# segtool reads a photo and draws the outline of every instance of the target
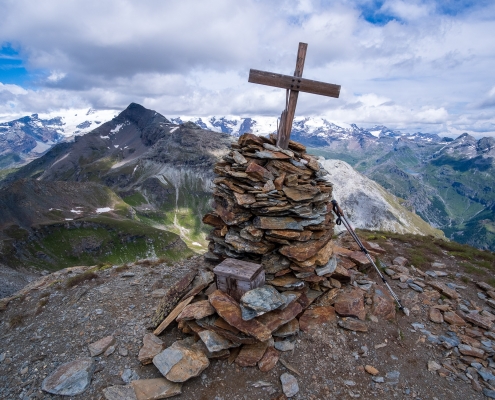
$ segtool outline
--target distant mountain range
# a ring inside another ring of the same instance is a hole
[[[214,165],[228,150],[233,139],[232,135],[203,129],[191,122],[176,124],[156,112],[132,103],[128,108],[111,120],[93,130],[70,141],[56,144],[42,156],[7,175],[0,183],[0,240],[3,244],[0,261],[10,265],[16,262],[31,265],[68,265],[72,262],[94,262],[101,260],[125,262],[147,254],[171,257],[180,253],[185,256],[192,250],[203,252],[206,248],[205,236],[209,228],[204,226],[201,219],[210,208]],[[400,232],[440,234],[406,209],[392,196],[388,196],[386,204],[382,202],[384,212],[375,214],[373,228]],[[340,190],[355,194],[363,207],[370,198],[383,198],[384,189],[363,176]],[[353,218],[356,227],[369,227],[367,221]],[[185,242],[189,249],[179,244]]]
[[[495,250],[495,174],[494,159],[495,138],[476,139],[466,134],[454,139],[426,133],[405,133],[382,126],[365,129],[354,125],[340,126],[321,118],[295,118],[291,138],[308,146],[314,154],[330,159],[342,160],[381,185],[394,195],[404,200],[403,205],[415,212],[434,227],[441,229],[452,239],[482,248]],[[10,153],[1,146],[0,168],[13,167],[9,163],[16,154],[27,154],[33,158],[41,153],[35,153],[36,148],[45,151],[56,142],[72,140],[101,122],[90,112],[71,134],[67,129],[61,134],[59,121],[68,120],[68,116],[43,120],[34,116],[0,125],[0,139],[10,137],[16,126],[23,124],[24,142],[20,134],[17,142],[10,145]],[[247,132],[262,134],[274,133],[277,129],[277,119],[268,117],[244,118],[234,116],[199,118],[175,117],[168,119],[162,116],[164,126],[174,129],[187,126],[205,132],[223,133],[235,137]],[[128,121],[121,115],[108,123],[112,127],[98,136],[107,144],[107,149],[101,153],[112,159],[118,154],[129,151],[125,146],[134,149],[134,157],[140,157],[147,151],[120,141],[122,132],[127,132]],[[74,168],[84,171],[70,155],[67,159],[51,169],[59,171],[55,179],[65,179],[74,173]],[[1,126],[9,127],[10,135],[2,135]],[[54,173],[48,171],[43,174],[43,178]],[[116,168],[112,165],[111,177]],[[126,135],[130,139],[135,132]],[[87,156],[88,150],[80,151]],[[71,167],[66,166],[70,159]],[[40,143],[46,147],[40,149]],[[160,158],[167,158],[161,153]]]

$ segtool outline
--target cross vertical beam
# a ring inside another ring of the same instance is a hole
[[[287,109],[282,114],[280,128],[277,137],[277,146],[283,149],[287,149],[289,143],[290,137],[299,91],[299,86],[300,80],[295,79],[294,83],[291,87]],[[304,66],[307,49],[307,43],[300,42],[299,44],[296,62],[296,67],[294,73],[294,77],[301,78],[303,73]]]
[[[277,146],[283,149],[287,149],[289,143],[299,91],[337,98],[339,98],[341,86],[333,84],[306,79],[302,77],[307,49],[307,43],[299,43],[295,72],[293,76],[251,69],[249,75],[248,82],[286,89],[286,105],[285,109],[282,113],[277,135]]]

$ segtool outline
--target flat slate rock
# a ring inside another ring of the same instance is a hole
[[[163,399],[181,394],[182,392],[182,383],[178,383],[172,382],[164,378],[156,378],[152,379],[137,380],[132,382],[131,384],[134,390],[137,400],[156,400]]]
[[[160,338],[151,333],[147,333],[143,338],[143,346],[140,350],[138,356],[138,360],[144,365],[150,364],[155,356],[165,349],[166,346]]]
[[[103,394],[106,400],[138,400],[138,398],[136,397],[134,389],[129,385],[118,385],[112,386],[103,389]]]
[[[299,322],[296,318],[283,325],[274,332],[273,331],[273,336],[278,337],[285,337],[294,335],[298,333],[300,329]]]
[[[205,330],[198,333],[199,336],[205,345],[209,352],[214,353],[226,349],[230,348],[235,346],[231,341],[226,339],[220,335],[212,331],[209,330]]]
[[[115,338],[112,336],[108,336],[88,345],[88,348],[90,352],[91,357],[94,357],[99,355],[103,353],[111,346],[115,343]]]
[[[342,328],[353,331],[364,332],[368,332],[368,328],[366,324],[362,321],[352,318],[346,318],[346,319],[338,321],[338,325]]]
[[[209,366],[209,361],[205,354],[200,351],[175,342],[173,345],[163,351],[153,358],[153,363],[164,377],[173,382],[183,382],[193,377],[197,376],[205,369]]]
[[[243,321],[241,310],[239,305],[233,298],[219,290],[217,290],[208,296],[210,302],[220,316],[228,323],[246,334],[250,335],[263,342],[269,340],[271,337],[271,330],[255,319],[247,321]]]
[[[265,353],[261,359],[260,361],[259,359],[258,366],[261,372],[267,372],[273,369],[276,365],[279,359],[280,353],[273,347],[271,346],[266,349]]]
[[[95,365],[92,358],[86,357],[87,358],[82,358],[66,363],[60,366],[42,381],[42,390],[55,395],[74,396],[83,393],[89,386],[95,369]]]
[[[259,362],[265,353],[268,347],[268,342],[259,342],[254,344],[247,344],[242,347],[235,361],[236,364],[243,367],[254,366]]]
[[[464,319],[469,322],[470,322],[475,325],[487,330],[490,330],[493,324],[493,322],[488,318],[481,316],[479,313],[475,312],[470,312],[464,316]]]
[[[195,320],[203,318],[207,316],[215,314],[215,309],[213,308],[208,300],[203,300],[187,305],[176,319],[177,321],[186,320]]]
[[[242,296],[240,300],[242,312],[242,317],[245,321],[251,319],[270,311],[277,309],[285,303],[285,297],[278,292],[273,286],[265,285],[248,291]]]
[[[300,329],[306,332],[314,330],[318,328],[323,324],[336,320],[335,308],[331,306],[320,306],[310,309],[306,310],[303,315],[299,319],[299,323]]]
[[[136,397],[134,389],[129,385],[118,385],[114,386],[110,386],[102,390],[106,400],[138,400],[138,398]]]
[[[279,310],[275,310],[268,313],[264,314],[257,318],[258,321],[271,332],[275,331],[283,325],[294,319],[303,309],[300,303],[296,300],[289,304],[286,308]]]

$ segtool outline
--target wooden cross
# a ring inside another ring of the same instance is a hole
[[[302,78],[303,71],[307,47],[307,43],[299,43],[295,72],[293,76],[284,75],[280,74],[251,69],[250,71],[248,82],[282,88],[287,90],[288,100],[288,105],[286,101],[286,108],[282,113],[277,136],[277,146],[283,149],[287,149],[289,143],[292,126],[299,92],[304,92],[333,97],[338,98],[340,93],[341,86]]]

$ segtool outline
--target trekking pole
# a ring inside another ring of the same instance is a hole
[[[342,222],[347,230],[353,238],[360,248],[365,255],[371,263],[386,286],[394,299],[398,305],[400,310],[402,310],[406,316],[409,316],[409,310],[401,304],[401,302],[397,295],[396,295],[379,269],[371,257],[368,251],[364,246],[345,216],[343,211],[338,204],[336,200],[332,200],[333,208],[334,213],[337,215],[336,225],[341,225]]]

